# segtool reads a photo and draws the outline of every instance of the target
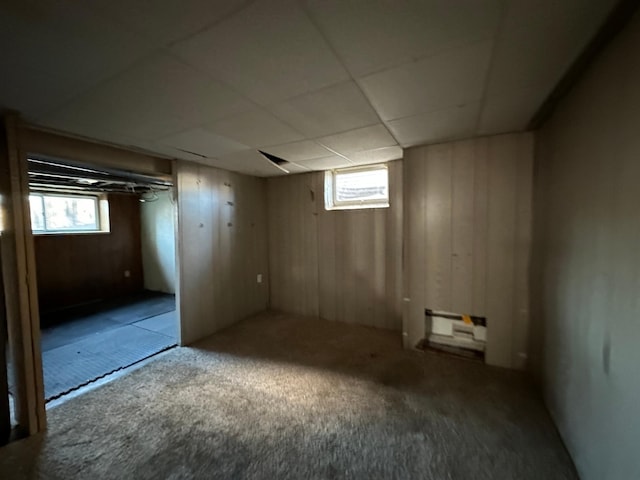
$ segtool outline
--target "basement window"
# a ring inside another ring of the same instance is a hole
[[[46,193],[30,193],[29,198],[32,231],[36,234],[56,234],[97,233],[109,231],[108,212],[108,202],[103,195],[69,195]]]
[[[388,173],[387,165],[376,165],[372,166],[330,170],[325,172],[325,206],[327,210],[350,209],[383,208],[389,207],[389,196]]]

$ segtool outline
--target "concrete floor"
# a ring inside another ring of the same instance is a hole
[[[0,449],[0,478],[7,479],[42,478],[317,478],[534,479],[577,479],[574,467],[541,401],[525,375],[464,360],[401,350],[399,333],[268,313],[242,322],[190,348],[177,348],[131,373],[49,410],[49,432]]]

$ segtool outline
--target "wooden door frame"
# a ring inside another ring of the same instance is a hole
[[[179,303],[180,279],[180,251],[178,230],[176,170],[176,160],[161,158],[139,152],[121,149],[110,145],[67,136],[28,125],[22,122],[16,113],[5,115],[6,148],[0,154],[0,161],[9,173],[9,180],[0,185],[0,209],[4,218],[3,247],[7,244],[10,248],[2,248],[8,328],[16,386],[16,415],[20,430],[18,436],[27,436],[46,430],[46,415],[40,339],[40,326],[36,264],[33,234],[30,225],[28,166],[28,155],[39,155],[88,163],[103,167],[120,168],[141,173],[162,175],[174,181],[175,208],[176,268],[176,298]],[[178,312],[179,327],[182,319]],[[177,341],[182,345],[180,335]]]

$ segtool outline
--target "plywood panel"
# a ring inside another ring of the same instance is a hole
[[[475,313],[473,309],[473,258],[474,236],[474,204],[475,142],[471,140],[457,143],[452,146],[452,202],[451,227],[452,241],[451,274],[451,309],[455,311]]]
[[[340,211],[327,211],[324,207],[324,173],[320,172],[268,179],[271,283],[271,308],[333,320],[399,330],[401,326],[401,314],[402,168],[401,162],[390,162],[389,167],[391,199],[389,208]]]
[[[536,148],[534,273],[531,326],[535,357],[533,363],[545,394],[546,403],[582,478],[586,480],[640,478],[640,458],[637,451],[640,432],[638,367],[640,363],[640,303],[637,298],[640,287],[640,212],[638,206],[638,179],[640,175],[640,137],[637,132],[640,121],[640,71],[637,60],[640,49],[640,17],[637,13],[595,61],[569,94],[561,100],[553,116],[540,132]]]
[[[530,281],[529,266],[531,258],[533,201],[533,156],[526,153],[533,151],[534,136],[529,136],[518,144],[520,152],[516,157],[518,161],[517,168],[516,235],[514,281],[515,294],[514,301],[514,319],[515,323],[513,332],[512,363],[516,368],[526,368],[528,355],[530,308]]]
[[[390,166],[390,191],[391,213],[384,215],[386,232],[385,245],[385,279],[386,293],[384,327],[392,329],[401,329],[401,321],[403,313],[403,251],[403,232],[404,192],[403,186],[404,178],[402,161],[395,161]]]
[[[481,316],[486,316],[486,290],[487,272],[486,268],[487,256],[488,197],[489,184],[488,179],[489,137],[474,140],[474,173],[473,196],[474,200],[473,207],[473,238],[472,293],[472,313]]]
[[[404,179],[405,213],[404,220],[406,225],[404,242],[405,246],[404,263],[406,283],[404,288],[407,305],[405,309],[406,313],[403,324],[403,343],[405,347],[412,348],[424,335],[424,310],[426,306],[426,273],[427,266],[425,242],[426,238],[425,222],[426,202],[425,188],[426,180],[426,148],[416,148],[405,151],[404,160]]]
[[[177,192],[179,216],[178,247],[181,256],[180,269],[180,300],[182,332],[181,343],[188,344],[209,335],[245,317],[266,309],[268,301],[268,260],[265,245],[267,236],[266,215],[266,192],[264,180],[187,162],[177,162]],[[263,282],[257,283],[257,274],[262,274]]]
[[[273,268],[271,272],[271,288],[270,305],[273,309],[286,311],[302,315],[317,316],[319,311],[318,282],[318,244],[317,221],[315,206],[315,184],[313,175],[298,175],[290,177],[282,177],[268,180],[269,226],[269,263]]]
[[[426,251],[426,290],[425,307],[440,310],[451,310],[451,297],[452,219],[452,186],[453,160],[451,143],[427,147],[426,153],[425,191],[426,199],[426,218],[424,247]]]
[[[517,157],[518,152],[517,137],[510,135],[490,138],[489,155],[489,184],[488,223],[487,282],[486,286],[488,327],[487,362],[492,364],[512,366],[512,348],[515,317],[514,301],[515,291],[514,287],[516,243]]]
[[[522,355],[527,333],[527,284],[530,244],[532,139],[531,134],[513,134],[407,149],[404,159],[405,179],[405,295],[408,299],[404,315],[405,346],[412,347],[424,336],[424,308],[433,308],[487,316],[489,322],[488,363],[509,367],[524,367]]]

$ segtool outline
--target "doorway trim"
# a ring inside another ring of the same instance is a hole
[[[47,429],[40,338],[40,325],[34,242],[30,224],[28,162],[28,155],[38,155],[93,164],[99,167],[109,167],[162,176],[172,181],[175,196],[176,186],[176,160],[157,157],[140,152],[125,150],[114,146],[63,135],[23,123],[16,113],[5,115],[6,151],[0,153],[1,170],[8,170],[10,181],[0,187],[0,194],[5,225],[3,235],[12,249],[3,248],[3,271],[6,298],[9,336],[16,381],[16,416],[22,431],[18,435],[29,436]],[[178,344],[182,345],[180,305],[180,255],[177,195],[174,204],[174,224],[176,243],[176,299],[178,303]]]

